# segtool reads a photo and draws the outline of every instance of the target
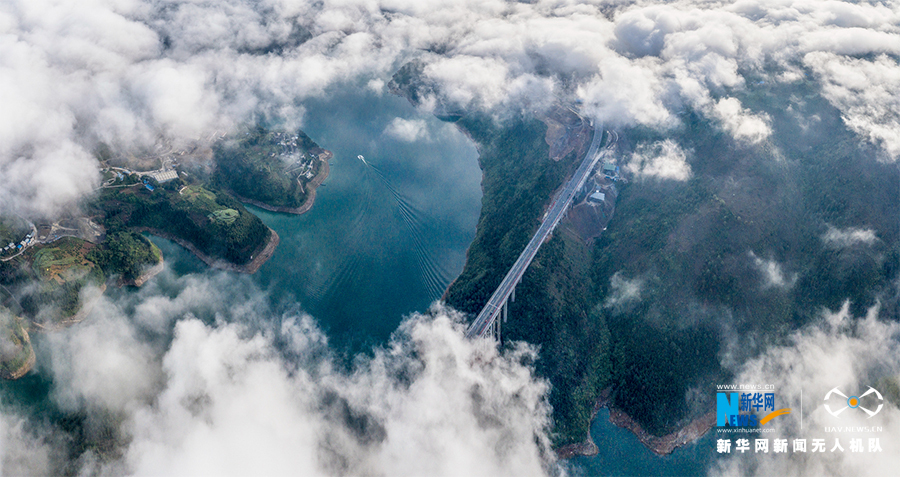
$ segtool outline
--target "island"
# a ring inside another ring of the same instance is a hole
[[[4,292],[3,306],[16,308],[17,313],[25,317],[31,326],[44,330],[54,329],[80,322],[109,284],[139,286],[162,269],[163,258],[159,249],[143,236],[131,231],[118,231],[88,240],[77,235],[41,235],[27,239],[28,247],[17,255],[0,260],[0,284]],[[51,225],[42,225],[39,230],[53,229]]]
[[[110,283],[120,285],[140,286],[162,269],[162,253],[144,237],[136,233],[122,231],[103,237],[95,243],[73,235],[27,235],[18,245],[26,244],[14,255],[0,258],[0,342],[0,379],[18,379],[27,373],[35,363],[35,356],[28,331],[53,331],[78,323],[84,319]],[[37,230],[75,230],[55,224],[42,224]],[[0,218],[0,224],[14,223],[16,219]],[[66,225],[73,225],[78,220],[60,221]]]

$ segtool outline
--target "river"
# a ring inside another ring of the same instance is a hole
[[[466,249],[474,237],[481,202],[481,175],[474,146],[456,127],[414,109],[403,99],[386,93],[381,95],[363,89],[332,94],[327,101],[305,102],[307,110],[304,132],[334,154],[329,178],[319,187],[314,207],[305,215],[293,216],[252,209],[281,236],[281,243],[273,258],[261,268],[254,278],[278,300],[297,300],[303,309],[318,319],[333,345],[357,350],[385,342],[406,314],[425,310],[463,269]]]

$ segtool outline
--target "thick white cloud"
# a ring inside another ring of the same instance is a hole
[[[713,108],[714,114],[722,123],[725,129],[736,139],[753,143],[757,143],[767,138],[771,133],[771,129],[768,124],[768,117],[764,114],[754,114],[745,108],[742,108],[740,101],[735,98],[724,98],[717,102]]]
[[[54,398],[63,410],[70,411],[95,407],[118,412],[131,410],[150,397],[161,376],[153,362],[156,358],[150,346],[140,341],[133,328],[124,321],[113,304],[105,300],[98,304],[91,323],[48,335],[49,345],[53,350],[49,364],[44,363],[52,374],[55,383]]]
[[[412,142],[420,140],[428,140],[429,134],[425,120],[408,120],[397,117],[384,129],[384,134],[401,141],[408,142]]]
[[[18,476],[23,475],[51,475],[55,457],[51,444],[39,436],[31,427],[26,419],[13,413],[4,411],[0,413],[0,475]]]
[[[632,155],[627,166],[630,171],[639,177],[685,181],[691,177],[691,167],[687,162],[685,153],[674,141],[667,140],[651,144],[642,144]]]
[[[887,160],[896,160],[900,155],[900,66],[897,59],[882,55],[872,59],[860,59],[844,57],[830,52],[809,53],[804,58],[804,63],[808,66],[821,78],[825,97],[841,111],[844,121],[851,129],[871,142],[880,146]],[[896,48],[900,43],[900,36],[896,36],[893,43]]]
[[[870,245],[875,243],[878,239],[873,229],[852,228],[840,229],[829,225],[827,232],[822,236],[822,240],[829,246],[838,248],[851,246],[859,244]]]
[[[133,438],[125,454],[126,466],[133,474],[198,475],[294,474],[313,475],[374,473],[402,475],[541,475],[549,450],[545,432],[549,421],[545,384],[534,381],[531,371],[517,362],[534,351],[524,349],[503,358],[486,342],[467,342],[446,314],[433,319],[421,317],[407,324],[409,342],[397,343],[348,375],[337,373],[315,375],[293,367],[274,354],[268,340],[258,335],[244,339],[238,326],[225,326],[214,329],[190,319],[178,323],[173,344],[163,359],[164,387],[153,404],[136,412],[129,423]],[[362,431],[349,419],[366,419],[370,423]],[[404,381],[398,371],[407,375],[412,381]]]
[[[671,112],[665,103],[666,84],[655,72],[658,62],[655,58],[646,58],[631,60],[615,56],[603,60],[599,66],[599,75],[580,89],[579,94],[586,104],[585,109],[589,115],[603,120],[614,126],[641,124],[662,127],[674,124]]]
[[[807,0],[632,2],[417,0],[238,1],[215,2],[124,0],[11,0],[0,5],[0,213],[56,214],[91,192],[99,180],[93,150],[100,140],[124,151],[153,144],[161,137],[182,142],[265,115],[302,123],[304,99],[326,94],[331,86],[365,83],[379,91],[399,65],[412,58],[421,59],[447,106],[523,110],[543,107],[558,98],[583,100],[582,111],[600,124],[677,128],[686,109],[699,113],[739,140],[760,143],[772,133],[768,117],[741,100],[747,75],[781,81],[815,80],[852,130],[881,150],[886,161],[900,158],[900,68],[897,64],[900,5]],[[151,283],[128,308],[106,303],[91,321],[46,341],[51,359],[41,370],[55,378],[54,400],[65,409],[106,410],[119,416],[115,426],[130,438],[115,469],[139,473],[191,473],[207,463],[222,473],[247,471],[248,462],[273,472],[418,474],[525,475],[544,472],[547,462],[545,384],[534,380],[524,361],[534,352],[524,348],[503,357],[484,343],[461,340],[454,317],[443,310],[410,320],[393,343],[350,373],[339,372],[323,348],[326,341],[308,316],[283,317],[281,326],[258,335],[230,322],[252,323],[278,319],[258,314],[265,301],[242,290],[247,283],[214,277],[182,279],[177,296],[169,298]],[[799,355],[788,349],[773,351],[772,363],[800,360],[811,372],[823,346],[850,362],[879,362],[856,338],[836,332],[808,330],[796,338]],[[628,165],[645,177],[685,180],[691,177],[688,153],[668,140],[638,150]],[[4,410],[0,425],[3,470],[24,468],[22,449],[41,449],[42,438]],[[830,244],[872,243],[872,231],[833,229],[822,238]],[[399,120],[384,132],[409,141],[425,139],[418,125]],[[638,300],[641,282],[614,277],[613,289],[622,300]],[[756,257],[772,285],[791,283],[776,263]],[[363,438],[346,424],[346,412],[373,422]],[[30,465],[38,472],[53,466],[47,452],[35,451]],[[886,325],[867,320],[856,332],[896,333]],[[834,362],[847,382],[860,371]],[[274,350],[272,342],[286,343],[286,358]],[[883,351],[898,355],[887,343],[875,340]],[[174,322],[180,322],[170,344],[167,339]]]
[[[806,438],[808,453],[790,452],[786,454],[762,454],[750,453],[720,460],[712,475],[801,475],[834,476],[850,475],[871,476],[894,475],[900,463],[900,411],[888,396],[882,411],[872,418],[860,411],[842,413],[838,419],[825,411],[824,396],[835,386],[845,393],[862,393],[870,386],[879,387],[887,379],[896,383],[900,373],[900,324],[878,317],[878,306],[871,309],[865,319],[855,320],[850,317],[848,301],[839,312],[824,312],[820,321],[795,333],[784,346],[773,347],[762,356],[744,365],[735,378],[736,383],[775,384],[777,406],[792,407],[792,414],[772,420],[775,431],[760,437],[788,438],[790,444],[794,438]],[[836,439],[840,440],[844,452],[809,453],[809,446],[812,438],[825,438],[827,452],[831,450]],[[826,427],[883,427],[882,432],[824,432]],[[863,453],[852,453],[849,448],[850,438],[862,438],[864,447]],[[868,452],[868,438],[879,438],[883,452]],[[801,389],[803,394],[803,429],[799,420]]]
[[[785,273],[781,264],[773,259],[765,259],[757,256],[754,252],[751,251],[748,253],[754,265],[764,278],[764,288],[773,287],[788,288],[794,284],[797,279],[796,273],[790,278],[786,277]]]
[[[0,208],[33,214],[55,214],[92,190],[98,179],[92,152],[98,140],[125,149],[153,144],[160,137],[186,141],[216,130],[227,130],[260,114],[301,124],[304,98],[325,94],[332,84],[353,84],[358,77],[384,84],[396,67],[412,57],[424,60],[426,76],[437,85],[446,106],[523,110],[544,108],[558,96],[574,95],[584,100],[583,111],[604,124],[670,128],[681,123],[678,114],[688,107],[712,119],[736,138],[758,143],[771,133],[766,115],[743,106],[735,95],[745,88],[744,74],[798,77],[797,64],[806,65],[822,80],[825,96],[842,112],[847,125],[894,160],[900,153],[897,119],[899,6],[892,4],[852,4],[806,0],[720,3],[694,1],[573,3],[545,0],[529,3],[458,0],[342,0],[314,4],[273,0],[265,2],[195,2],[16,0],[0,5],[0,187]]]
[[[222,273],[176,278],[167,270],[140,292],[102,303],[83,324],[46,337],[38,354],[48,357],[37,370],[53,378],[52,400],[64,411],[83,414],[90,423],[110,430],[114,453],[103,456],[78,448],[78,466],[87,472],[139,475],[470,475],[496,476],[546,475],[555,463],[549,443],[550,407],[546,400],[550,385],[534,376],[535,349],[521,344],[500,353],[492,341],[465,339],[461,315],[439,307],[407,319],[386,347],[374,349],[369,358],[358,357],[347,370],[327,347],[327,341],[310,316],[294,311],[279,317],[268,310],[265,295],[241,277]],[[63,429],[28,429],[28,422],[3,409],[0,418],[0,467],[28,472],[55,473],[61,464],[46,443],[67,441]],[[164,290],[179,289],[173,296]]]

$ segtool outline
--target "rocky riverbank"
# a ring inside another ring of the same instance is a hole
[[[620,427],[625,428],[633,432],[645,446],[658,455],[667,455],[671,453],[677,448],[692,442],[701,437],[712,428],[715,423],[715,412],[708,413],[692,421],[687,425],[669,434],[662,436],[654,436],[643,429],[636,421],[619,409],[610,408],[610,422]]]
[[[209,266],[219,269],[241,273],[253,274],[267,261],[271,258],[280,242],[280,238],[276,232],[269,227],[270,237],[266,244],[264,245],[253,254],[251,261],[243,265],[239,265],[220,259],[208,256],[191,243],[173,235],[154,228],[143,227],[134,229],[140,232],[147,232],[151,234],[177,243],[188,250]]]
[[[692,421],[687,425],[669,434],[662,436],[655,436],[643,429],[641,425],[620,409],[608,406],[611,396],[612,388],[606,388],[595,403],[592,413],[591,422],[595,419],[597,413],[604,407],[609,407],[609,421],[619,427],[627,429],[634,433],[643,444],[654,453],[661,456],[670,454],[677,448],[693,442],[701,437],[712,428],[715,423],[715,412],[708,413]],[[578,456],[594,456],[600,451],[588,432],[585,440],[579,443],[565,445],[555,450],[559,459],[566,459]]]
[[[140,276],[130,281],[125,281],[125,284],[131,286],[140,287],[152,278],[162,272],[164,268],[164,260],[161,255],[158,263],[146,271]]]
[[[579,443],[569,444],[556,449],[557,457],[561,459],[566,459],[578,456],[595,456],[599,451],[590,434],[590,426],[584,440]],[[608,387],[603,390],[593,406],[590,421],[593,422],[599,410],[607,406],[612,394],[612,387]]]
[[[17,369],[11,370],[6,370],[5,367],[0,367],[0,378],[4,379],[13,380],[20,378],[29,372],[33,367],[36,361],[36,356],[30,342],[30,338],[26,329],[21,328],[22,335],[23,337],[22,350],[27,352],[28,354],[24,361]]]
[[[323,150],[318,156],[322,164],[318,173],[306,185],[306,198],[300,206],[295,208],[287,207],[275,206],[256,200],[244,197],[228,189],[227,192],[241,202],[249,204],[271,212],[284,213],[299,215],[309,211],[313,206],[316,196],[316,190],[324,181],[330,173],[329,160],[333,157],[333,153],[327,150]]]

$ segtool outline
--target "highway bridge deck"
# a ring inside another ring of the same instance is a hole
[[[611,150],[610,146],[599,152],[603,136],[602,129],[595,129],[590,147],[581,163],[571,178],[557,194],[551,204],[538,229],[500,284],[466,332],[468,338],[483,336],[494,329],[498,317],[504,309],[508,299],[521,279],[523,274],[534,258],[541,245],[553,231],[567,211],[577,193],[584,185],[599,160]]]

